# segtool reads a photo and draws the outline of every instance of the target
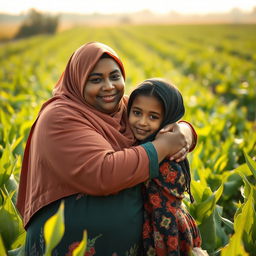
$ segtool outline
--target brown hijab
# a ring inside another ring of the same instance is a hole
[[[87,78],[102,55],[107,52],[119,65],[123,76],[125,76],[123,65],[115,52],[107,46],[96,41],[82,46],[72,55],[54,90],[54,96],[43,105],[37,119],[31,129],[25,150],[20,178],[17,207],[23,218],[25,227],[33,214],[44,206],[63,197],[78,193],[85,193],[91,195],[99,196],[112,194],[145,181],[149,176],[149,161],[146,152],[142,146],[131,147],[135,141],[128,124],[125,97],[120,101],[118,110],[110,115],[101,112],[86,104],[83,97],[83,93]]]

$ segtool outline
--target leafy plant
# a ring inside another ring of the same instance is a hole
[[[256,100],[255,89],[256,74],[255,69],[256,53],[256,42],[255,25],[172,25],[126,26],[109,27],[78,27],[50,36],[43,35],[1,44],[0,49],[0,79],[1,83],[0,98],[0,233],[0,254],[22,255],[25,234],[20,217],[15,206],[22,157],[29,130],[43,102],[51,96],[51,91],[59,78],[71,53],[83,43],[91,41],[100,41],[113,47],[122,58],[127,73],[126,86],[127,94],[143,79],[162,76],[176,84],[183,94],[187,113],[184,119],[192,122],[198,134],[198,143],[196,149],[189,155],[192,175],[192,191],[196,199],[195,204],[186,203],[187,207],[198,223],[202,235],[203,245],[211,255],[252,255],[256,251],[255,246],[256,237],[255,232],[255,159],[249,156],[256,156],[256,119],[255,104]],[[62,225],[61,208],[55,217],[47,225]],[[56,244],[63,232],[60,228],[56,234],[52,233]],[[83,250],[85,243],[81,243],[75,253]],[[49,242],[50,250],[55,246]],[[89,239],[86,247],[90,247]]]

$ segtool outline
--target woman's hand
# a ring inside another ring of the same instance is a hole
[[[174,160],[178,162],[184,160],[193,144],[194,138],[193,133],[189,125],[185,124],[187,123],[179,122],[181,123],[176,123],[170,124],[166,126],[158,133],[157,137],[164,133],[169,132],[176,134],[176,139],[181,141],[180,142],[181,147],[177,147],[173,149],[176,150],[174,154],[169,155],[170,160]],[[171,144],[173,147],[177,146],[176,143]]]
[[[182,132],[181,133],[179,126],[176,124],[174,124],[167,129],[158,133],[154,141],[152,141],[153,144],[158,154],[158,161],[160,162],[167,156],[174,156],[175,158],[175,154],[178,158],[178,159],[182,157],[183,153],[184,152],[180,150],[183,148],[187,146],[186,138]]]

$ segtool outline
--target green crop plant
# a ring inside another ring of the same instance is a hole
[[[72,52],[82,44],[91,41],[100,41],[114,48],[123,61],[126,69],[126,93],[129,94],[134,87],[146,78],[153,77],[162,77],[173,82],[182,92],[186,109],[185,119],[193,124],[198,134],[197,148],[188,156],[191,165],[192,189],[195,199],[194,205],[185,199],[184,204],[196,220],[202,235],[203,247],[212,256],[254,255],[256,249],[255,218],[256,182],[255,174],[256,138],[256,111],[255,107],[256,97],[256,53],[256,25],[238,25],[127,25],[107,27],[79,27],[64,31],[52,36],[38,36],[23,40],[1,43],[0,48],[0,214],[0,255],[23,255],[26,232],[23,228],[21,218],[15,207],[21,164],[27,136],[43,102],[48,99]],[[62,233],[58,232],[47,244],[47,254],[56,245]],[[84,241],[76,251],[81,253],[85,248]],[[47,225],[48,229],[53,230],[53,219]],[[62,226],[61,221],[56,221],[56,230]],[[63,209],[58,212],[60,218]],[[49,230],[45,236],[50,236]]]

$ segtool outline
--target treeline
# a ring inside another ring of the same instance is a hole
[[[16,35],[15,34],[15,38],[22,38],[40,34],[54,34],[57,30],[59,23],[59,16],[57,15],[51,15],[45,14],[34,9],[30,9],[27,16],[21,25]]]

